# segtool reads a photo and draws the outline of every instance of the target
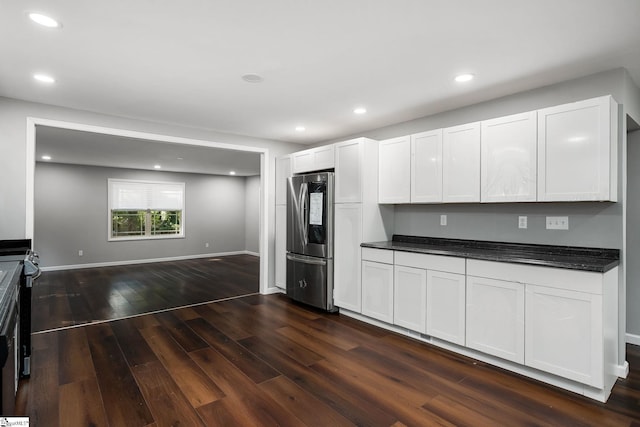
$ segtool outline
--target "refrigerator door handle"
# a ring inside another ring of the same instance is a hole
[[[316,265],[326,265],[327,263],[326,259],[321,258],[309,257],[301,255],[296,255],[288,254],[287,253],[286,258],[292,261],[299,262],[307,264]]]
[[[301,214],[298,219],[303,241],[303,246],[307,247],[308,243],[308,239],[307,220],[308,198],[307,194],[308,192],[308,185],[306,182],[302,182],[300,188],[299,198],[298,202],[301,210]]]

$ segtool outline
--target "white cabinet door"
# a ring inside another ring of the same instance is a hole
[[[314,170],[318,170],[333,169],[335,165],[334,150],[334,144],[313,148],[314,162]]]
[[[286,205],[277,205],[275,212],[276,217],[275,240],[275,282],[276,286],[282,289],[286,289],[286,211]]]
[[[525,365],[599,388],[603,387],[603,346],[602,295],[578,292],[533,285],[526,285],[526,350]]]
[[[393,323],[393,269],[393,264],[386,264],[369,261],[362,261],[362,314],[366,315],[384,322]]]
[[[303,173],[328,169],[333,169],[335,164],[334,155],[334,146],[331,144],[294,153],[291,155],[292,161],[292,167],[293,173]]]
[[[379,203],[410,203],[410,186],[411,176],[410,171],[411,149],[410,136],[405,136],[379,142],[379,172],[378,199]]]
[[[617,104],[609,96],[538,110],[538,200],[544,201],[610,200],[615,201],[617,197],[616,181],[617,169],[617,135],[617,120]]]
[[[282,205],[286,204],[286,194],[287,178],[291,176],[291,157],[289,156],[276,157],[275,172],[275,195],[276,205]]]
[[[478,277],[467,276],[467,312],[466,345],[471,348],[518,363],[524,363],[524,353],[525,347],[524,337],[525,303],[524,284]]]
[[[335,203],[353,203],[362,202],[363,150],[363,140],[357,139],[335,144]]]
[[[480,202],[480,122],[462,125],[443,129],[443,202]]]
[[[360,313],[361,309],[361,251],[360,244],[362,240],[362,205],[358,203],[351,204],[336,204],[334,216],[335,235],[334,258],[334,305],[343,308]]]
[[[422,333],[426,333],[426,325],[427,281],[426,270],[410,267],[395,265],[394,268],[394,311],[393,309],[394,324]]]
[[[481,122],[481,202],[503,202],[536,201],[537,145],[537,112],[533,111]]]
[[[429,270],[427,270],[427,326],[426,330],[428,335],[461,345],[465,345],[465,275]]]
[[[314,155],[313,150],[310,149],[295,153],[294,152],[291,156],[292,167],[293,173],[302,173],[314,170]]]
[[[411,135],[411,203],[430,203],[442,201],[442,129]]]

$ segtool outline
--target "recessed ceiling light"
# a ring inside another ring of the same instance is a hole
[[[465,73],[467,74],[462,74],[458,75],[455,77],[455,81],[458,82],[463,83],[461,82],[466,82],[470,81],[474,79],[474,75],[469,73]]]
[[[307,129],[303,126],[296,126],[295,130],[298,132],[303,132]]]
[[[236,172],[232,170],[232,171],[229,172],[229,175],[236,175]]]
[[[51,76],[44,74],[34,74],[33,77],[36,80],[40,82],[50,84],[55,83],[56,80]]]
[[[247,82],[252,83],[259,83],[263,81],[263,77],[257,74],[253,73],[247,73],[242,76],[242,79]]]
[[[353,112],[356,114],[361,115],[366,113],[367,112],[366,108],[362,107],[358,107],[353,110]]]
[[[40,158],[43,160],[44,160],[48,161],[52,159],[52,157],[48,155],[44,155]]]
[[[28,17],[33,21],[43,26],[50,28],[60,28],[61,24],[56,20],[46,15],[38,13],[32,12],[28,13]]]
[[[161,165],[157,164],[155,166],[154,164],[154,169],[161,169]]]

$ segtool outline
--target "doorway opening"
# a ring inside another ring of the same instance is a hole
[[[268,149],[203,140],[113,128],[38,118],[27,118],[27,152],[26,203],[25,234],[27,238],[34,239],[35,235],[35,178],[37,134],[39,129],[52,129],[62,132],[66,131],[85,132],[95,137],[110,138],[120,141],[136,141],[140,144],[155,147],[160,147],[177,150],[199,150],[203,153],[214,152],[222,156],[235,154],[258,158],[259,166],[259,199],[258,252],[260,259],[260,293],[269,293],[268,284],[268,268],[270,256],[268,248],[268,213],[266,200],[268,195],[266,178],[269,174]]]

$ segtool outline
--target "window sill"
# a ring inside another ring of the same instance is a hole
[[[179,239],[184,239],[186,235],[173,235],[167,236],[163,235],[161,236],[146,236],[124,237],[120,237],[116,238],[110,237],[108,238],[108,242],[132,241],[155,240]]]

